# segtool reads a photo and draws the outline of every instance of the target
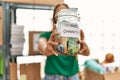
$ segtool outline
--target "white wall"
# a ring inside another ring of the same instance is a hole
[[[115,56],[116,64],[120,64],[116,62],[120,62],[120,33],[119,29],[120,23],[120,13],[119,9],[120,5],[119,4],[119,0],[65,0],[65,4],[66,3],[71,7],[77,7],[79,10],[81,19],[81,23],[83,27],[83,29],[85,33],[86,38],[86,42],[87,42],[91,50],[91,55],[88,57],[87,58],[97,58],[101,61],[103,60],[106,53],[110,52],[114,54]],[[82,57],[80,56],[79,58],[82,63],[86,57]]]

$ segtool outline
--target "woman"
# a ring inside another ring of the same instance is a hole
[[[39,47],[40,54],[41,52],[42,54],[47,56],[47,58],[45,68],[45,79],[43,80],[79,80],[79,78],[77,74],[79,71],[78,61],[75,56],[67,56],[61,55],[55,56],[58,54],[55,54],[55,52],[53,48],[53,46],[59,44],[55,42],[54,39],[55,35],[57,34],[56,31],[57,16],[55,16],[57,12],[58,12],[63,9],[67,9],[69,8],[68,5],[63,3],[64,4],[59,4],[55,6],[53,16],[53,30],[49,32],[45,32],[40,34],[39,44],[38,48]],[[80,30],[81,39],[82,40],[78,41],[81,46],[80,51],[79,49],[79,54],[83,55],[88,56],[90,52],[87,45],[84,41],[83,38],[84,40],[84,34],[82,30]]]

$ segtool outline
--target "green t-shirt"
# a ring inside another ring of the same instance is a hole
[[[45,68],[45,73],[48,74],[55,74],[67,76],[71,76],[77,73],[78,73],[79,70],[78,61],[75,56],[68,56],[60,55],[56,56],[54,55],[50,55],[52,56],[47,56],[47,58]],[[49,39],[51,32],[44,32],[40,34],[40,37],[46,37],[44,38]]]

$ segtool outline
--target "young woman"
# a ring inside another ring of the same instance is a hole
[[[53,48],[53,46],[59,44],[54,41],[54,36],[57,34],[55,29],[56,29],[57,18],[56,13],[63,9],[67,9],[69,8],[68,5],[63,3],[64,4],[59,4],[55,6],[53,14],[53,30],[49,32],[44,32],[40,34],[39,43],[39,47],[38,45],[40,53],[42,53],[42,54],[47,56],[47,58],[45,68],[45,75],[46,73],[44,80],[79,80],[79,78],[77,74],[79,71],[78,61],[75,56],[70,56],[58,55],[57,57]],[[82,30],[80,30],[81,39],[78,44],[82,45],[81,46],[80,51],[79,49],[79,54],[83,55],[88,56],[90,53],[89,49],[87,45],[84,41],[84,34]]]

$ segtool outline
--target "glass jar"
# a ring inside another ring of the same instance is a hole
[[[78,53],[80,46],[77,42],[80,38],[79,25],[78,26],[79,18],[78,14],[77,9],[73,9],[71,8],[69,9],[65,9],[61,10],[56,14],[57,18],[58,18],[57,23],[56,25],[58,34],[55,38],[55,41],[59,43],[58,44],[57,46],[54,46],[54,48],[56,52],[57,53],[59,54],[70,55],[74,56],[75,55]]]
[[[58,17],[58,21],[62,21],[65,20],[71,22],[78,22],[79,21],[79,17],[78,10],[75,8],[72,8],[68,9],[64,9],[59,11],[56,15]]]

